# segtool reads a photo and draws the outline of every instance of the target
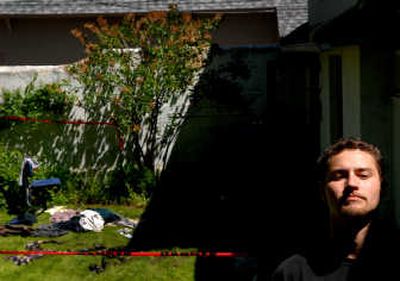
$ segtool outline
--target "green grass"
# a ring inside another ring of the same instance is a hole
[[[49,280],[71,281],[78,280],[102,280],[106,281],[121,280],[194,280],[194,269],[195,257],[124,257],[80,256],[44,256],[25,265],[16,265],[4,255],[0,255],[0,280],[8,281],[27,280],[38,280],[42,281]],[[80,250],[93,248],[98,244],[108,248],[123,247],[129,242],[127,238],[117,233],[119,226],[106,226],[101,232],[92,232],[76,233],[72,232],[60,237],[26,237],[14,236],[0,237],[0,250],[25,250],[25,245],[29,242],[41,240],[55,240],[60,244],[41,244],[44,250]],[[107,208],[126,217],[138,219],[143,210],[144,206],[103,206],[98,205],[89,207],[100,207]],[[90,266],[101,264],[105,259],[106,263],[105,270],[99,273],[89,270]],[[38,218],[38,223],[33,226],[44,223],[49,223],[49,214],[43,213]],[[7,223],[12,217],[4,212],[0,212],[0,224]]]

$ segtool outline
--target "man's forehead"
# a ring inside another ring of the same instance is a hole
[[[373,169],[377,168],[377,163],[374,157],[369,153],[361,150],[355,149],[347,149],[337,154],[332,156],[329,161],[329,166],[330,170],[335,169],[347,168],[356,169]]]

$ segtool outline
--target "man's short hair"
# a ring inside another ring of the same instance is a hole
[[[334,156],[338,154],[347,149],[350,150],[360,150],[369,153],[373,157],[376,162],[378,171],[382,182],[384,181],[384,167],[383,158],[381,153],[378,147],[365,141],[359,139],[357,138],[349,137],[347,138],[342,138],[337,141],[325,149],[319,158],[317,162],[317,174],[318,180],[321,184],[325,182],[328,171],[329,163],[330,159]]]

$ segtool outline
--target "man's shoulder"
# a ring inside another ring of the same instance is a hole
[[[299,276],[304,275],[301,273],[307,272],[309,267],[308,262],[306,257],[300,254],[294,254],[281,262],[276,269],[273,274],[273,280],[286,280],[290,276]]]
[[[303,266],[307,264],[307,260],[306,257],[301,254],[295,254],[287,258],[281,262],[279,267],[290,267]]]

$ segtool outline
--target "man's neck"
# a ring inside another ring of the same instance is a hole
[[[363,247],[369,230],[370,224],[370,220],[361,220],[356,222],[353,220],[351,221],[342,220],[336,221],[332,224],[332,238],[338,243],[342,244],[344,252],[344,254],[347,259],[354,260],[358,258],[360,252]]]
[[[355,233],[353,241],[354,242],[354,246],[349,249],[350,250],[347,256],[347,258],[353,260],[357,259],[363,246],[365,242],[366,237],[368,233],[370,225],[370,223],[369,223],[365,225]]]

